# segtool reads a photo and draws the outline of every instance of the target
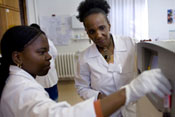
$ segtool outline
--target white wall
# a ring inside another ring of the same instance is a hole
[[[28,25],[29,24],[34,23],[32,22],[38,23],[38,20],[36,16],[37,16],[36,2],[35,0],[26,0],[27,14]]]
[[[39,17],[44,16],[51,16],[52,14],[59,15],[77,15],[77,7],[82,0],[26,0],[27,6],[28,24],[34,23],[38,23],[39,25]],[[169,30],[175,30],[175,24],[167,24],[167,9],[175,9],[174,3],[175,5],[175,0],[148,0],[148,12],[149,32],[149,38],[153,39],[154,41],[157,37],[159,40],[168,39],[169,39]],[[81,51],[90,46],[89,41],[84,39],[84,40],[73,41],[73,39],[70,44],[71,45],[65,46],[57,46],[58,51],[61,52],[72,52]]]
[[[167,10],[170,9],[175,9],[175,0],[148,0],[148,14],[149,30],[149,38],[153,39],[153,40],[157,38],[160,40],[170,39],[169,38],[169,30],[174,30],[175,28],[175,24],[167,24]]]
[[[39,25],[39,17],[44,16],[52,16],[52,14],[59,15],[77,15],[77,8],[79,4],[82,0],[26,0],[27,6],[28,24],[29,26],[32,23],[38,23]],[[90,46],[89,41],[88,39],[74,40],[71,39],[71,43],[67,46],[57,46],[58,51],[59,53],[70,52],[76,52],[81,51]],[[80,29],[82,30],[74,30],[74,33],[84,33],[84,29]]]

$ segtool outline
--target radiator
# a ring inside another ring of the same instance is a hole
[[[76,76],[76,59],[77,57],[75,53],[59,53],[55,61],[57,71],[59,79],[61,80],[65,80],[72,79]]]

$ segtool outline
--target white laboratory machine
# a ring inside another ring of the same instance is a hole
[[[144,72],[142,71],[156,68],[160,68],[165,76],[167,77],[170,82],[172,86],[172,95],[170,96],[166,96],[165,99],[162,99],[157,96],[154,94],[148,94],[147,96],[148,98],[158,111],[163,112],[163,117],[175,117],[175,41],[156,41],[154,42],[141,42],[137,44],[137,52],[138,60],[138,71],[140,72]]]

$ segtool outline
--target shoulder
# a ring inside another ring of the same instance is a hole
[[[133,39],[131,37],[127,36],[116,36],[115,35],[116,39],[120,39],[124,41],[133,41]]]
[[[88,60],[88,59],[90,52],[93,48],[94,44],[90,46],[81,52],[80,51],[79,59],[82,60]]]
[[[38,84],[36,80],[35,81],[34,77],[24,70],[19,68],[16,66],[10,66],[10,71],[9,76],[6,82],[6,86],[5,87],[9,88],[7,89],[16,90],[24,90],[26,88],[31,87],[35,87],[43,89],[42,88],[42,86]]]
[[[52,41],[48,38],[48,42],[49,46],[50,46],[54,45]]]
[[[47,94],[44,89],[40,84],[35,81],[35,79],[30,80],[30,79],[23,76],[24,75],[19,76],[21,75],[16,76],[18,75],[10,75],[9,80],[4,88],[4,97],[6,98],[11,95],[12,96],[14,96],[15,94],[16,99],[14,100],[17,100],[21,98],[22,99],[27,99],[31,97],[36,97],[36,95],[40,95],[47,96]]]
[[[136,40],[128,36],[115,36],[117,41],[118,40],[119,40],[124,43],[128,45],[130,45],[135,46],[136,44]]]
[[[20,75],[10,75],[9,79],[7,83],[8,85],[7,84],[8,88],[9,88],[13,90],[15,87],[15,90],[20,90],[21,91],[29,88],[34,89],[39,89],[43,90],[43,87],[39,84],[37,83],[35,79],[30,79],[33,78],[34,77],[30,77],[30,78],[28,76]]]
[[[57,53],[57,49],[53,42],[49,39],[48,40],[49,46],[50,48],[49,52],[54,59],[56,58],[58,51]]]

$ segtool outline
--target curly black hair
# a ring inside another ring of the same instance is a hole
[[[89,15],[93,13],[102,13],[107,16],[109,12],[110,7],[106,0],[84,0],[86,1],[82,1],[79,6],[77,10],[79,13],[80,14],[76,17],[78,18],[80,22],[83,22],[84,18]]]

